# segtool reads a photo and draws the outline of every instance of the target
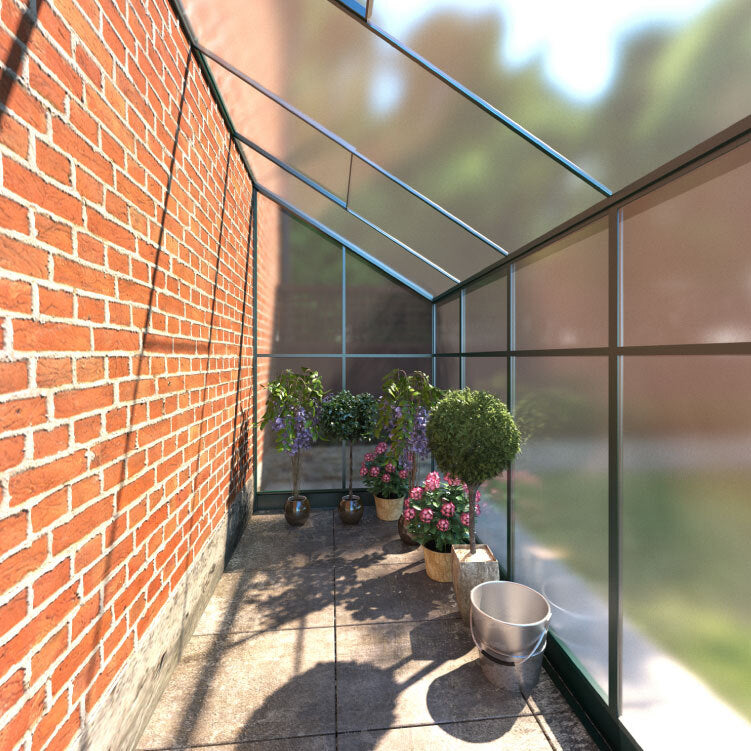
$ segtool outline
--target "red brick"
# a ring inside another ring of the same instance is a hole
[[[27,282],[4,279],[0,279],[0,299],[4,310],[23,313],[31,313],[31,285]]]
[[[78,383],[96,381],[104,379],[104,358],[97,357],[91,358],[79,359],[76,363],[76,372]]]
[[[47,747],[51,751],[54,749],[64,749],[68,748],[73,738],[80,728],[80,714],[78,708],[75,708],[69,717],[57,731]]]
[[[101,433],[101,418],[97,415],[90,417],[77,420],[74,424],[74,435],[76,443],[86,443],[98,437]]]
[[[22,320],[15,320],[13,324],[15,349],[19,351],[88,351],[90,347],[90,331],[88,327],[50,322],[39,323],[34,321]]]
[[[78,302],[77,315],[78,319],[90,321],[96,323],[103,323],[105,319],[105,302],[101,300],[87,297],[78,297]]]
[[[0,563],[0,595],[17,584],[28,574],[40,566],[47,559],[47,540],[43,538],[35,541],[32,545],[17,552]]]
[[[71,163],[69,159],[59,152],[53,149],[41,140],[37,139],[36,144],[36,163],[39,169],[54,180],[67,185],[71,185]]]
[[[26,538],[28,519],[27,512],[17,513],[17,514],[0,519],[0,541],[2,541],[2,551],[7,552],[20,545]],[[0,452],[3,446],[0,442]]]
[[[55,522],[68,511],[68,497],[67,489],[63,488],[52,493],[33,506],[31,510],[31,514],[32,530],[36,533],[46,528]]]
[[[61,290],[40,287],[39,292],[39,308],[40,314],[57,318],[73,318],[73,295],[69,292]]]
[[[46,400],[42,397],[33,397],[29,398],[11,400],[0,404],[0,432],[18,430],[32,425],[36,425],[46,421]]]
[[[102,238],[107,242],[121,247],[127,250],[135,251],[135,246],[133,234],[126,228],[108,219],[92,208],[87,213],[87,227],[91,233]]]
[[[31,96],[23,83],[19,83],[10,76],[0,80],[0,94],[7,108],[37,131],[42,132],[46,131],[46,115],[44,106]]]
[[[86,697],[86,703],[87,711],[90,711],[112,681],[132,651],[133,647],[133,639],[131,635],[112,657],[90,689]]]
[[[0,728],[0,749],[11,749],[15,747],[26,732],[38,719],[44,710],[45,693],[46,689],[43,685],[35,695],[28,699],[15,716],[6,721]],[[0,661],[3,661],[1,655]]]
[[[69,522],[58,527],[53,532],[53,556],[57,554],[68,547],[80,541],[97,527],[109,519],[112,515],[112,498],[104,498],[81,511]]]
[[[18,273],[39,278],[47,278],[48,252],[33,246],[28,243],[0,234],[0,267]],[[6,159],[5,164],[9,164]]]
[[[129,449],[132,447],[133,441],[131,434],[125,433],[100,442],[93,448],[92,468],[108,464],[116,459],[127,456]]]
[[[138,333],[129,331],[124,331],[116,329],[107,329],[95,328],[94,333],[95,351],[126,351],[137,352],[140,348],[140,337]]]
[[[51,213],[74,223],[80,223],[82,219],[82,210],[80,201],[75,197],[44,181],[34,173],[25,167],[13,161],[7,159],[3,161],[4,173],[4,187],[11,191]]]
[[[31,468],[10,478],[9,487],[12,505],[19,504],[33,496],[41,494],[66,484],[86,470],[87,464],[85,452],[82,450],[39,467]]]
[[[82,98],[82,80],[73,68],[72,64],[55,49],[45,38],[38,35],[35,40],[34,47],[35,54],[41,61],[63,85],[67,92],[78,99]],[[62,25],[57,21],[55,28],[61,29]],[[66,50],[70,54],[69,45]]]
[[[20,700],[24,693],[24,669],[19,669],[0,684],[0,717],[9,709]]]
[[[29,210],[20,204],[4,196],[0,196],[0,214],[2,225],[5,229],[10,229],[25,234],[29,234]]]
[[[73,234],[70,226],[62,222],[57,221],[43,214],[37,212],[35,219],[35,226],[37,238],[39,242],[50,245],[68,254],[73,253]]]
[[[101,88],[102,75],[99,67],[94,59],[82,45],[78,45],[76,49],[76,62],[83,71],[86,76],[95,84],[97,88]]]
[[[114,292],[114,279],[109,275],[98,270],[64,257],[55,257],[53,277],[56,282],[72,286],[79,290],[111,296]]]
[[[37,360],[37,385],[41,388],[56,387],[72,383],[72,371],[71,360],[68,358],[41,358]]]
[[[66,716],[68,707],[68,698],[67,694],[62,694],[42,718],[34,730],[33,736],[32,751],[36,751],[42,748],[56,728]]]
[[[28,376],[27,363],[24,361],[16,361],[18,362],[0,363],[0,393],[9,393],[26,389],[28,386]]]
[[[37,607],[43,602],[48,599],[64,586],[69,580],[71,568],[71,564],[69,559],[65,559],[59,563],[56,567],[42,575],[33,585],[32,589],[33,595],[33,607]]]
[[[100,492],[100,482],[98,476],[94,475],[76,482],[72,487],[72,505],[74,509],[83,505],[97,496]]]
[[[26,126],[18,122],[12,117],[4,113],[2,120],[2,127],[0,127],[0,144],[3,144],[15,153],[23,158],[27,157],[29,149],[29,132]]]
[[[68,447],[69,439],[68,435],[69,431],[67,425],[63,425],[53,429],[36,431],[33,436],[34,442],[34,459],[40,459],[65,451]]]
[[[113,399],[113,387],[109,385],[93,387],[66,391],[56,394],[54,400],[54,410],[55,418],[64,418],[71,417],[84,412],[89,412],[112,405]]]
[[[56,119],[53,122],[53,140],[56,146],[72,157],[76,163],[88,169],[101,180],[108,184],[113,184],[113,167],[107,158],[98,152],[83,138],[76,133],[65,123]]]

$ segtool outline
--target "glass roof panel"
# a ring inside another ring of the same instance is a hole
[[[359,151],[460,218],[510,252],[598,201],[602,195],[382,40],[332,2],[304,0],[188,0],[184,3],[199,42],[355,146]],[[247,44],[251,36],[262,44]]]
[[[745,117],[751,110],[751,87],[748,82],[751,65],[751,16],[748,0],[632,0],[624,3],[612,2],[535,3],[506,0],[375,0],[371,21],[445,71],[615,191]]]
[[[372,256],[375,261],[383,264],[393,272],[434,297],[454,285],[452,280],[359,220],[334,203],[256,152],[242,145],[243,150],[250,164],[258,183],[309,216],[345,238],[350,244]]]

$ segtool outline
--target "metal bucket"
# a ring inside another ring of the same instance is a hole
[[[519,690],[527,696],[538,682],[551,614],[550,605],[544,596],[527,586],[513,582],[503,581],[489,581],[476,586],[471,591],[470,627],[473,640],[479,651],[481,668],[487,679],[497,687],[509,690]]]

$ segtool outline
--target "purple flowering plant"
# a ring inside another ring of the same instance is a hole
[[[422,545],[439,552],[449,552],[452,545],[467,543],[469,536],[469,503],[466,484],[448,474],[441,478],[438,472],[431,472],[426,477],[422,485],[413,487],[405,500],[404,517],[407,522],[409,534]],[[479,502],[479,492],[476,496],[476,507]]]
[[[274,432],[277,451],[290,455],[292,476],[293,498],[300,498],[300,473],[302,452],[312,446],[319,436],[319,410],[325,394],[318,371],[303,367],[300,374],[288,369],[265,386],[268,394],[265,413],[259,424],[261,430],[269,424]]]
[[[366,453],[360,469],[360,476],[364,484],[373,494],[383,498],[397,498],[402,497],[406,494],[408,487],[408,471],[397,462],[395,463],[391,453],[391,448],[386,442],[379,442],[372,450]]]
[[[387,436],[391,446],[389,454],[393,462],[400,464],[410,472],[409,488],[415,485],[418,457],[428,457],[427,425],[430,412],[442,397],[443,392],[430,384],[429,376],[421,371],[415,371],[410,374],[403,370],[395,369],[385,376],[382,383],[382,395],[379,401],[379,414],[377,431]]]

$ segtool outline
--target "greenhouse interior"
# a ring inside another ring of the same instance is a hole
[[[624,3],[475,0],[0,0],[0,750],[15,751],[470,749],[750,749],[751,728],[751,8],[746,0],[628,0]],[[473,569],[475,546],[490,558]]]

